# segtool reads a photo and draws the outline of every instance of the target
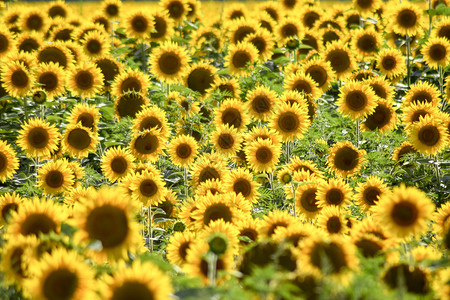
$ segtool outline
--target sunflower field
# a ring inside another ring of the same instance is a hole
[[[162,0],[152,3],[106,0],[96,3],[0,3],[0,299],[90,300],[237,299],[285,300],[292,299],[450,299],[450,9],[448,0],[431,0],[425,2],[366,0],[331,4],[308,0],[288,0],[249,2],[201,2],[197,0]]]

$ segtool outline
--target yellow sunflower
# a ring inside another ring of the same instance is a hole
[[[142,95],[146,95],[150,82],[148,76],[142,72],[138,70],[126,69],[116,76],[114,82],[111,87],[111,94],[119,97],[124,94],[132,92],[133,93],[137,93]]]
[[[400,185],[393,188],[391,193],[386,194],[380,198],[378,202],[373,208],[374,215],[381,220],[380,225],[385,231],[399,238],[407,238],[411,235],[419,235],[426,232],[428,229],[427,222],[431,220],[436,206],[433,203],[426,195],[423,191],[415,187],[407,187],[403,184]]]
[[[320,212],[322,208],[318,204],[317,194],[318,192],[318,184],[322,181],[316,179],[315,182],[308,180],[309,183],[305,183],[297,187],[295,191],[296,197],[296,204],[295,208],[297,212],[307,219],[315,219]]]
[[[239,236],[238,239],[240,236],[239,242],[241,246],[245,247],[245,246],[257,241],[260,237],[259,229],[261,221],[259,219],[251,217],[244,217],[234,223],[236,227],[239,232]]]
[[[231,20],[227,25],[227,29],[228,37],[230,41],[232,44],[236,44],[242,42],[245,38],[247,36],[254,33],[259,29],[259,25],[256,20],[252,19],[239,18],[241,19]]]
[[[12,62],[3,64],[0,75],[2,79],[2,87],[13,97],[24,97],[30,90],[34,80],[34,78],[30,72],[21,62]]]
[[[394,149],[394,152],[392,156],[392,159],[398,162],[403,162],[404,158],[405,160],[405,155],[414,153],[418,153],[417,152],[413,146],[414,145],[409,142],[403,142],[402,144]]]
[[[17,158],[17,154],[15,150],[5,141],[0,140],[0,182],[5,183],[9,179],[11,179],[16,172],[19,167],[19,159]]]
[[[177,24],[182,22],[189,12],[189,8],[188,4],[186,0],[162,0],[160,3],[161,7],[168,12],[169,17]]]
[[[411,85],[410,89],[406,93],[404,97],[402,105],[404,106],[408,106],[412,104],[416,104],[419,102],[423,102],[432,103],[434,107],[438,107],[440,103],[439,97],[440,93],[437,87],[433,84],[426,81],[421,81]]]
[[[447,66],[449,61],[450,43],[447,38],[429,38],[427,42],[423,46],[421,50],[423,57],[424,62],[432,69],[438,69],[439,66],[443,67]]]
[[[112,19],[116,19],[120,17],[122,8],[122,2],[119,0],[106,0],[102,2],[102,6],[101,10],[108,18]]]
[[[402,121],[405,126],[407,130],[413,123],[417,122],[422,118],[428,115],[434,118],[438,118],[440,111],[438,107],[433,106],[433,103],[423,102],[416,102],[409,105],[402,108],[403,112],[402,117]]]
[[[34,76],[35,76],[36,82],[39,86],[41,88],[45,91],[49,99],[53,99],[54,97],[58,97],[64,94],[65,90],[64,86],[65,82],[65,74],[64,69],[57,64],[53,63],[52,61],[47,64],[45,63],[41,64],[36,68]]]
[[[132,130],[135,135],[142,131],[149,129],[155,129],[160,131],[160,134],[166,138],[170,135],[170,130],[167,119],[166,114],[164,110],[156,106],[150,106],[146,107],[137,113],[133,122]]]
[[[34,31],[30,32],[23,32],[16,36],[16,46],[20,53],[21,52],[32,53],[39,49],[42,43],[43,43],[43,39],[42,34],[41,34],[37,32]]]
[[[24,31],[32,31],[45,32],[45,31],[48,27],[48,17],[40,10],[36,8],[30,8],[21,13],[20,17],[19,22],[21,25],[21,29]]]
[[[388,48],[384,48],[378,52],[376,59],[376,63],[377,67],[380,71],[383,74],[390,79],[406,75],[406,64],[403,55],[400,50],[396,49]]]
[[[214,111],[214,122],[216,126],[223,125],[227,125],[236,129],[241,133],[245,128],[249,121],[249,117],[245,108],[245,104],[237,99],[227,99],[221,103],[219,107]]]
[[[35,158],[39,157],[44,158],[50,157],[51,153],[57,150],[59,141],[60,135],[58,131],[55,126],[50,124],[44,120],[37,118],[30,119],[24,124],[22,126],[18,133],[17,142],[18,146],[23,150],[28,157]]]
[[[264,28],[260,28],[255,32],[250,34],[245,37],[244,42],[249,42],[255,46],[257,48],[260,60],[263,61],[271,57],[275,42],[273,37],[271,33],[267,30]]]
[[[380,198],[389,193],[390,191],[385,182],[381,178],[374,176],[367,177],[365,182],[360,182],[356,188],[355,199],[362,208],[367,211],[372,207],[378,202]]]
[[[246,200],[252,203],[256,203],[259,193],[257,189],[259,185],[256,181],[253,180],[253,175],[249,170],[245,169],[241,169],[237,168],[239,169],[234,169],[227,173],[226,174],[223,180],[223,187],[225,191],[229,191],[238,194],[240,193]]]
[[[0,58],[6,57],[11,51],[16,48],[16,42],[9,31],[3,29],[1,30],[0,31]]]
[[[193,232],[186,230],[182,232],[176,232],[169,238],[169,242],[167,246],[167,258],[171,264],[176,265],[182,267],[186,262],[187,253],[190,247],[195,240],[196,236]]]
[[[257,120],[262,120],[260,121],[268,120],[272,114],[274,109],[279,102],[278,96],[274,91],[267,87],[263,86],[257,86],[249,91],[246,97],[247,101],[245,107],[251,116]]]
[[[99,122],[100,116],[99,109],[92,105],[84,104],[76,104],[71,111],[70,115],[67,119],[68,125],[73,125],[80,124],[85,127],[88,128],[94,132],[97,130],[98,120]]]
[[[313,58],[302,65],[302,70],[305,75],[309,75],[316,83],[318,88],[324,92],[328,90],[330,86],[331,81],[335,79],[335,74],[329,62],[326,62],[319,58]]]
[[[247,160],[252,169],[257,172],[269,172],[273,170],[277,164],[281,154],[281,144],[274,144],[269,140],[264,140],[260,138],[255,140],[248,143],[244,149]]]
[[[425,117],[421,117],[418,122],[414,123],[410,127],[407,132],[409,141],[412,143],[414,148],[420,153],[430,155],[435,155],[446,147],[448,142],[448,135],[447,130],[439,119],[432,117],[434,116],[426,115]]]
[[[130,93],[126,93],[122,95],[115,99],[114,103],[115,113],[116,117],[120,120],[120,119],[128,117],[135,118],[137,114],[143,110],[149,104],[150,100],[145,96],[137,93],[132,92]]]
[[[72,173],[67,161],[62,159],[63,160],[53,160],[48,162],[41,167],[37,171],[38,183],[39,187],[43,189],[45,194],[57,194],[63,192],[67,192],[71,188],[74,183],[74,177]]]
[[[103,85],[105,89],[109,90],[110,87],[115,80],[118,75],[121,74],[123,68],[121,63],[113,58],[109,56],[104,56],[106,57],[101,57],[94,60],[94,64],[100,69],[104,77]]]
[[[104,176],[111,182],[120,181],[124,177],[132,173],[135,165],[134,162],[135,158],[128,150],[121,147],[113,147],[106,150],[102,158],[101,168]]]
[[[237,131],[234,127],[230,127],[227,125],[220,125],[215,127],[217,128],[212,132],[211,139],[214,149],[225,157],[235,156],[236,152],[240,150],[241,144],[243,140],[242,134]]]
[[[346,225],[346,221],[343,215],[343,212],[339,206],[327,206],[322,209],[318,217],[318,221],[317,221],[319,228],[326,232],[330,235],[339,234],[337,235],[344,234],[349,230]]]
[[[359,58],[370,58],[378,53],[378,49],[382,43],[380,35],[373,26],[366,28],[361,28],[356,30],[352,32],[352,39],[351,41],[353,50],[357,52]]]
[[[336,143],[330,150],[330,154],[328,157],[328,168],[335,172],[336,175],[343,176],[351,176],[358,172],[362,166],[365,161],[366,150],[359,150],[349,141]]]
[[[150,57],[150,70],[155,76],[159,81],[163,81],[169,84],[178,83],[182,79],[184,75],[187,70],[190,59],[185,48],[174,43],[169,41],[167,41],[160,45],[160,46],[153,50]]]
[[[311,236],[314,236],[318,230],[316,226],[310,223],[294,222],[286,227],[280,226],[276,228],[274,233],[271,238],[276,241],[285,242],[289,243],[295,247],[299,247],[302,241],[303,241]]]
[[[213,221],[221,219],[225,222],[232,223],[240,218],[240,212],[234,205],[227,196],[229,194],[214,194],[209,193],[204,196],[200,197],[196,200],[196,205],[197,209],[191,214],[195,221],[194,226],[199,230],[207,226]]]
[[[224,189],[222,183],[222,181],[217,179],[208,179],[197,186],[195,190],[195,197],[205,196],[209,193],[213,195],[219,194],[223,194],[224,193]]]
[[[223,16],[224,20],[236,20],[242,18],[246,18],[246,17],[249,13],[247,9],[244,4],[239,3],[235,3],[225,8],[224,11]]]
[[[150,34],[150,40],[156,42],[162,42],[170,38],[173,34],[173,20],[169,16],[167,11],[163,10],[155,9],[150,12],[150,16],[153,20],[154,24],[154,30]]]
[[[412,36],[416,35],[421,32],[423,24],[422,20],[423,16],[423,10],[421,9],[415,4],[408,2],[404,2],[398,4],[393,7],[388,16],[388,19],[390,23],[389,25],[392,31],[398,34],[405,36]]]
[[[307,130],[311,123],[309,119],[306,105],[300,105],[296,103],[292,104],[284,103],[278,106],[273,114],[269,124],[271,128],[275,129],[279,133],[282,138],[284,142],[291,141],[295,139],[301,139]]]
[[[237,255],[239,244],[239,240],[238,238],[239,232],[234,223],[226,222],[222,219],[219,219],[212,221],[205,227],[200,231],[199,230],[198,238],[206,241],[209,247],[209,251],[215,254],[220,256],[227,255]]]
[[[11,193],[8,192],[1,195],[0,196],[0,226],[2,226],[8,223],[10,217],[12,212],[17,212],[17,211],[22,204],[22,203],[25,199],[15,192]]]
[[[129,148],[134,156],[139,159],[151,162],[158,160],[158,155],[163,153],[163,149],[165,145],[165,138],[161,136],[159,130],[153,129],[147,129],[141,133],[134,135],[131,141],[130,140]]]
[[[431,31],[431,37],[435,37],[446,38],[450,41],[450,18],[442,16],[442,17],[435,21],[433,25],[434,25]]]
[[[434,224],[433,225],[435,232],[436,232],[442,235],[446,233],[450,227],[450,202],[447,202],[437,209],[433,217]]]
[[[200,93],[201,96],[206,96],[207,92],[213,85],[217,77],[216,72],[216,68],[213,66],[204,62],[192,64],[189,68],[186,73],[185,80],[185,86],[194,91]]]
[[[150,35],[154,30],[154,24],[149,13],[146,9],[137,9],[130,12],[124,21],[125,28],[127,33],[129,37],[135,38],[141,41],[144,41],[148,39]]]
[[[274,234],[279,228],[287,228],[297,223],[298,220],[286,211],[277,210],[273,210],[264,215],[259,225],[259,233],[262,237],[271,238]]]
[[[67,46],[61,42],[55,42],[51,44],[44,43],[40,46],[36,53],[36,58],[38,63],[48,63],[50,62],[57,63],[66,70],[72,67],[74,58]]]
[[[180,135],[171,140],[171,141],[167,148],[171,159],[172,163],[180,167],[187,167],[191,165],[194,161],[195,157],[198,153],[198,145],[194,138],[188,135]]]
[[[351,199],[353,198],[353,193],[352,189],[349,184],[342,180],[334,178],[330,178],[327,182],[323,181],[318,185],[318,189],[316,194],[317,204],[320,207],[336,206],[342,208],[349,204]]]
[[[101,247],[89,250],[94,254],[94,258],[98,258],[100,261],[109,258],[114,260],[123,259],[127,257],[129,251],[134,252],[142,243],[141,237],[139,233],[139,224],[133,219],[137,212],[137,208],[131,198],[119,192],[117,188],[110,188],[104,187],[86,198],[82,198],[75,208],[74,213],[74,223],[79,229],[74,236],[75,241],[79,243],[85,243],[100,242]]]
[[[371,131],[384,132],[388,130],[394,130],[396,127],[398,117],[393,106],[393,102],[388,100],[379,99],[374,111],[367,116],[365,121],[360,124],[362,131]]]
[[[339,99],[338,97],[337,105],[339,106],[338,110],[344,115],[348,116],[355,121],[360,120],[366,117],[370,114],[373,113],[377,104],[374,91],[370,87],[370,86],[353,81],[349,81],[340,90]]]
[[[101,91],[103,84],[104,77],[99,68],[98,69],[94,63],[88,63],[84,65],[79,65],[72,68],[68,71],[67,78],[67,88],[71,91],[73,95],[78,96],[89,98],[93,98],[97,93]]]
[[[248,75],[247,68],[251,68],[251,65],[257,61],[258,57],[258,50],[252,43],[248,42],[242,42],[230,45],[227,56],[225,58],[225,65],[228,69],[230,74],[238,76],[244,76]]]
[[[284,82],[284,86],[286,90],[293,90],[298,92],[302,94],[307,99],[312,101],[318,98],[321,94],[317,84],[312,78],[311,76],[304,73],[300,71],[297,72],[289,74],[286,74]]]
[[[90,59],[95,59],[99,57],[102,57],[109,54],[110,50],[110,42],[104,34],[98,31],[90,31],[84,35],[83,40],[80,41],[81,46],[86,56]]]
[[[378,9],[380,6],[382,2],[379,0],[352,0],[353,6],[355,8],[362,14],[368,14]]]
[[[156,206],[164,201],[163,197],[167,191],[163,180],[160,176],[156,176],[152,173],[145,170],[141,173],[135,175],[132,182],[130,186],[130,190],[132,191],[132,198],[135,203],[141,203],[144,207],[151,206]]]

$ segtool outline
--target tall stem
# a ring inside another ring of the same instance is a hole
[[[407,34],[406,36],[406,40],[407,52],[407,82],[408,88],[410,87],[411,83],[411,76],[410,59],[411,55],[410,42],[410,38]]]
[[[216,254],[211,252],[209,257],[208,264],[208,277],[210,286],[215,286],[216,284],[217,263],[217,256]]]
[[[436,174],[437,181],[438,183],[439,188],[441,184],[440,172],[438,156],[436,155],[435,154],[435,159],[434,166]]]
[[[153,218],[152,211],[152,207],[153,206],[149,205],[148,210],[148,231],[149,237],[150,251],[152,254],[153,250],[153,237],[152,216]]]
[[[183,167],[183,176],[185,188],[185,193],[186,199],[187,199],[189,195],[189,191],[188,176],[188,172],[186,167]]]
[[[21,99],[23,100],[23,104],[24,118],[25,121],[28,120],[28,114],[27,99],[28,98],[24,97]]]
[[[357,120],[356,123],[356,144],[357,148],[359,148],[360,138],[360,120]]]

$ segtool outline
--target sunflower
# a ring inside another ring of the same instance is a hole
[[[446,38],[450,41],[450,18],[442,16],[440,19],[435,22],[433,27],[434,27],[431,32],[431,37],[435,37]]]
[[[434,226],[434,231],[442,235],[446,233],[450,227],[450,202],[447,202],[437,209],[435,213],[434,212],[433,222],[434,220],[433,228]]]
[[[353,191],[349,184],[342,180],[334,178],[330,178],[327,182],[323,181],[318,185],[318,189],[316,194],[317,204],[320,207],[336,206],[342,208],[349,204],[353,196]]]
[[[220,51],[222,47],[222,42],[220,38],[221,33],[218,29],[210,27],[199,27],[193,34],[192,40],[195,47],[204,51]]]
[[[376,64],[381,73],[391,79],[396,77],[406,75],[406,64],[403,56],[400,50],[390,48],[386,48],[379,51],[376,60]]]
[[[301,70],[304,74],[311,77],[315,82],[318,88],[324,92],[328,90],[330,86],[331,81],[335,79],[335,74],[329,62],[326,62],[319,58],[314,58],[304,63]]]
[[[409,142],[403,142],[402,144],[394,149],[394,153],[393,154],[392,159],[398,162],[400,162],[404,160],[405,159],[405,155],[414,153],[418,153],[417,152],[413,146],[414,145]]]
[[[137,93],[132,92],[130,93],[126,93],[122,95],[115,99],[115,105],[114,105],[116,117],[119,119],[127,117],[135,118],[137,114],[143,110],[149,103],[151,101],[147,97]]]
[[[355,61],[352,53],[348,47],[341,41],[335,41],[329,44],[328,44],[322,56],[325,61],[329,62],[332,68],[336,75],[337,79],[342,80],[346,79],[353,71],[355,67]]]
[[[380,225],[385,231],[399,238],[406,238],[412,235],[420,235],[428,230],[427,222],[432,219],[432,215],[434,211],[435,207],[431,200],[426,195],[423,191],[415,187],[407,187],[403,184],[400,185],[393,188],[391,193],[385,194],[372,209],[375,216],[381,220]]]
[[[95,151],[98,141],[98,134],[85,127],[78,123],[74,125],[68,125],[62,139],[62,147],[63,151],[67,153],[71,156],[75,156],[79,158],[87,157],[89,153]]]
[[[229,71],[232,75],[244,76],[248,75],[246,69],[248,67],[253,64],[257,60],[258,56],[258,50],[252,43],[248,42],[241,42],[239,43],[230,45],[227,56],[225,58],[225,65]]]
[[[301,24],[307,29],[313,29],[314,25],[315,25],[316,21],[320,20],[324,13],[320,8],[316,7],[305,7],[305,8],[299,11],[300,16],[299,17]]]
[[[169,238],[169,242],[167,246],[167,258],[171,264],[176,265],[182,267],[186,262],[187,253],[190,247],[195,240],[195,234],[190,231],[186,230],[182,232],[176,232]]]
[[[426,295],[430,293],[431,277],[430,270],[423,267],[411,265],[411,262],[406,262],[398,261],[394,263],[388,263],[385,268],[383,272],[380,276],[383,282],[391,289],[399,289],[401,285],[403,289],[410,294],[413,294],[419,297]]]
[[[272,52],[275,43],[272,35],[269,31],[264,28],[260,28],[255,32],[250,34],[245,37],[244,42],[248,42],[252,44],[257,48],[260,60],[263,61],[271,57],[273,53]]]
[[[63,42],[66,49],[67,49],[69,53],[73,58],[73,63],[76,64],[81,64],[86,61],[87,61],[87,58],[86,58],[82,48],[77,42],[70,40],[70,41]]]
[[[295,208],[297,212],[307,219],[315,219],[320,212],[322,208],[318,204],[317,194],[318,192],[318,185],[321,180],[314,180],[315,182],[309,180],[307,181],[311,183],[305,183],[297,187],[295,191],[296,197],[296,204]]]
[[[82,198],[75,208],[74,215],[74,223],[79,229],[75,234],[74,238],[77,242],[90,243],[98,240],[102,245],[101,249],[92,250],[97,258],[102,259],[106,258],[121,259],[127,257],[127,251],[133,251],[141,244],[141,240],[138,223],[134,221],[134,216],[137,212],[137,208],[131,198],[119,192],[117,188],[110,188],[104,187],[93,194],[86,198]]]
[[[160,131],[161,135],[166,138],[170,135],[168,123],[166,116],[166,114],[163,110],[156,106],[149,106],[151,107],[146,107],[136,114],[135,118],[133,121],[132,133],[137,134],[142,131],[149,129],[155,129]]]
[[[108,18],[112,19],[116,19],[120,17],[122,6],[122,2],[119,0],[106,0],[102,2],[102,6],[101,10]]]
[[[207,180],[212,180],[216,179],[220,181],[223,179],[224,173],[226,169],[226,163],[221,156],[215,154],[215,157],[212,159],[210,159],[204,154],[198,158],[191,169],[192,181],[192,186],[196,187],[203,182]]]
[[[39,187],[43,189],[45,194],[57,194],[63,192],[67,192],[71,188],[74,183],[74,177],[71,171],[66,160],[53,160],[48,162],[41,167],[37,171],[38,183]]]
[[[446,67],[449,61],[450,43],[447,38],[441,38],[435,37],[437,38],[429,38],[427,42],[423,46],[421,50],[423,57],[424,62],[432,69],[438,69],[439,66]]]
[[[280,4],[284,11],[289,12],[295,12],[299,7],[299,6],[303,4],[301,1],[297,0],[282,0],[279,2],[281,2]]]
[[[134,135],[129,145],[129,149],[131,149],[132,153],[136,158],[150,162],[156,161],[158,159],[158,155],[162,154],[165,141],[165,138],[161,136],[160,132],[155,129],[147,129],[141,133]]]
[[[303,171],[319,179],[323,179],[323,172],[317,167],[315,163],[309,160],[302,160],[299,156],[295,156],[291,158],[291,163],[286,166],[291,170],[291,171],[294,176],[296,174],[294,173],[299,173]]]
[[[339,107],[338,109],[343,115],[348,116],[353,120],[356,121],[360,120],[366,117],[370,114],[374,112],[377,104],[374,91],[370,87],[370,86],[353,81],[345,83],[345,86],[340,89],[339,100],[338,98],[337,104]]]
[[[143,41],[149,38],[150,34],[154,31],[154,25],[153,20],[146,9],[142,9],[131,11],[125,19],[124,25],[128,36]]]
[[[205,240],[208,244],[210,252],[214,253],[219,256],[228,255],[237,255],[237,252],[239,244],[239,240],[238,238],[239,232],[234,223],[226,222],[222,219],[218,219],[211,222],[198,233],[198,238]]]
[[[200,197],[196,200],[196,205],[197,209],[192,213],[192,217],[195,221],[193,226],[199,230],[207,226],[213,221],[221,219],[225,222],[232,223],[239,219],[241,211],[237,209],[227,196],[227,194],[220,194],[218,193],[214,195],[209,193],[204,196]]]
[[[254,33],[259,29],[259,25],[257,21],[253,19],[248,20],[248,19],[241,18],[234,20],[230,21],[228,27],[227,25],[227,30],[229,37],[229,39],[232,44],[236,44],[242,42],[245,38],[247,36]]]
[[[187,70],[190,59],[185,48],[174,43],[170,41],[167,41],[162,44],[151,53],[150,60],[151,72],[155,75],[158,80],[163,81],[170,84],[179,82],[182,78]]]
[[[295,224],[297,224],[298,220],[286,211],[276,210],[272,210],[274,211],[270,211],[265,215],[264,215],[262,219],[259,223],[259,234],[264,237],[271,238],[274,234],[279,228],[287,228]]]
[[[320,44],[321,44],[325,47],[327,47],[328,44],[333,42],[343,40],[342,33],[341,31],[337,29],[332,27],[328,27],[328,28],[321,29],[319,32],[320,36]]]
[[[102,158],[101,168],[104,176],[111,182],[120,181],[124,177],[132,173],[135,165],[134,162],[135,158],[134,157],[129,150],[124,149],[121,147],[114,147],[106,150]]]
[[[194,138],[190,136],[186,135],[179,135],[173,139],[168,146],[168,152],[170,157],[173,164],[180,167],[187,167],[191,165],[194,161],[195,157],[198,153],[198,145]]]
[[[223,187],[225,191],[234,192],[237,196],[237,194],[241,194],[246,200],[252,203],[256,203],[259,193],[257,190],[258,184],[253,179],[253,175],[249,170],[245,169],[241,169],[237,168],[239,169],[234,169],[227,173],[226,174],[223,180]]]
[[[144,207],[151,206],[156,206],[164,201],[164,196],[167,191],[163,180],[160,176],[156,176],[152,173],[145,170],[141,173],[135,175],[132,182],[130,186],[130,190],[132,191],[132,199],[137,203],[141,203]]]
[[[212,132],[211,139],[212,143],[216,151],[221,154],[225,157],[229,157],[234,156],[236,152],[240,150],[241,143],[243,139],[242,135],[233,127],[226,125],[220,125]]]
[[[7,91],[9,95],[16,98],[25,96],[31,88],[34,78],[27,69],[23,63],[19,62],[12,62],[3,65],[0,75],[2,79],[2,87]]]
[[[400,3],[394,6],[388,17],[392,31],[398,34],[405,36],[413,36],[419,34],[422,29],[423,22],[422,21],[423,15],[423,11],[416,5],[412,3],[408,2],[403,2],[405,3]]]
[[[45,253],[37,264],[31,264],[29,268],[29,272],[36,275],[24,281],[24,289],[27,295],[35,299],[77,299],[93,297],[95,284],[94,277],[94,271],[85,263],[83,258],[73,251],[69,251],[65,249],[56,249],[49,253]]]
[[[64,2],[60,1],[56,1],[54,2],[49,4],[48,8],[47,9],[47,13],[49,17],[54,19],[57,18],[65,18],[71,13],[70,9]]]
[[[343,215],[340,207],[336,206],[327,206],[322,209],[318,217],[318,225],[322,230],[326,232],[330,235],[339,234],[345,234],[348,230],[345,219]]]
[[[95,30],[89,32],[85,34],[83,40],[80,41],[80,43],[86,56],[91,59],[95,59],[109,54],[110,48],[110,44],[106,37],[100,32]]]
[[[422,118],[428,115],[434,118],[438,118],[440,111],[438,107],[433,106],[433,103],[423,102],[418,102],[402,108],[403,109],[402,120],[403,124],[405,124],[407,129],[414,123],[418,122]]]
[[[201,96],[205,96],[208,90],[212,87],[214,83],[217,79],[217,75],[215,75],[216,71],[215,67],[212,66],[204,62],[199,62],[201,63],[196,63],[190,66],[188,71],[186,72],[185,81],[185,86],[194,91],[200,93]]]
[[[36,8],[32,8],[34,9],[29,9],[22,13],[21,13],[19,21],[18,21],[21,25],[21,29],[24,31],[32,31],[45,32],[48,26],[48,19],[42,11]]]
[[[328,157],[328,167],[338,175],[341,176],[351,176],[358,172],[365,160],[366,150],[359,150],[349,141],[336,143],[330,150],[330,154]]]
[[[55,126],[50,124],[44,120],[37,118],[32,118],[22,125],[21,129],[17,138],[17,144],[25,153],[29,157],[35,158],[39,157],[44,158],[49,157],[52,152],[57,150],[60,135]]]
[[[104,56],[106,57],[101,57],[94,60],[94,64],[100,69],[103,75],[104,79],[103,84],[104,88],[108,89],[111,85],[111,83],[115,81],[116,77],[121,73],[122,69],[122,64],[111,57],[109,56]]]
[[[30,53],[34,52],[40,48],[43,41],[43,39],[42,34],[41,34],[37,32],[33,31],[31,32],[24,32],[19,35],[16,36],[16,45],[19,52],[23,52]]]
[[[309,118],[306,105],[300,105],[296,103],[292,104],[284,103],[277,107],[270,122],[270,126],[278,132],[284,141],[292,141],[296,138],[301,139],[308,128],[310,124]]]
[[[315,30],[311,29],[309,29],[305,31],[303,39],[302,38],[301,43],[309,47],[305,47],[298,49],[297,53],[301,56],[307,57],[315,53],[321,53],[322,51],[322,45],[319,41],[320,39],[318,34]]]
[[[440,120],[433,117],[434,116],[426,115],[425,117],[421,117],[418,122],[414,123],[410,127],[407,132],[409,141],[412,143],[414,148],[420,153],[430,155],[435,155],[439,152],[443,150],[446,146],[448,142],[448,134],[446,129]]]
[[[353,0],[353,7],[357,9],[361,14],[368,14],[375,11],[376,10],[380,7],[381,3],[381,1],[379,0]]]
[[[195,192],[195,197],[198,197],[205,196],[209,193],[213,195],[219,194],[223,194],[224,193],[224,189],[221,181],[217,179],[210,179],[201,183],[196,187]]]
[[[383,196],[389,193],[390,191],[385,182],[381,178],[374,176],[368,176],[365,182],[359,182],[356,190],[355,199],[362,208],[367,211],[372,207],[377,204],[378,200]]]
[[[281,144],[274,144],[268,139],[264,140],[260,138],[249,142],[244,151],[249,164],[254,171],[259,172],[268,172],[273,171],[279,160],[281,153]]]
[[[0,182],[5,183],[9,179],[11,179],[16,172],[19,167],[19,159],[17,158],[17,154],[10,144],[9,146],[6,141],[0,140]]]
[[[275,35],[280,45],[284,45],[286,44],[290,41],[294,39],[302,40],[303,38],[303,30],[297,19],[293,17],[286,17],[279,21],[275,29]]]
[[[75,28],[73,25],[62,23],[63,24],[58,24],[54,26],[52,30],[51,29],[50,39],[54,41],[59,41],[64,42],[71,41],[71,36]]]
[[[236,129],[241,133],[245,128],[249,121],[248,115],[246,111],[244,103],[243,103],[237,99],[228,99],[221,103],[219,107],[214,112],[214,122],[216,126],[223,125],[227,125]]]
[[[34,75],[36,79],[36,83],[46,92],[47,96],[51,99],[61,96],[65,91],[64,87],[65,81],[65,74],[64,69],[59,66],[59,65],[52,62],[47,63],[49,64],[45,63],[40,64],[36,70]]]
[[[12,212],[17,212],[19,208],[22,204],[25,199],[15,192],[11,193],[8,192],[1,195],[0,196],[0,226],[2,226],[8,223],[9,219],[11,216]]]
[[[100,116],[99,109],[94,106],[86,104],[76,104],[72,109],[70,115],[67,119],[67,123],[70,125],[75,125],[79,123],[83,126],[90,129],[94,132],[97,130],[98,120],[99,122]]]
[[[43,43],[38,49],[36,54],[36,58],[38,63],[47,63],[51,62],[58,63],[63,69],[68,69],[72,66],[73,62],[73,56],[68,48],[66,47],[64,43],[60,42],[56,42],[49,44]]]
[[[407,107],[412,104],[416,104],[419,102],[424,102],[431,103],[435,107],[439,107],[439,95],[440,93],[438,89],[435,85],[431,83],[431,84],[426,81],[420,81],[411,86],[404,96],[402,105]]]
[[[351,239],[353,243],[364,257],[374,257],[379,255],[383,253],[383,251],[393,246],[394,246],[395,242],[391,239],[384,236],[383,231],[379,224],[372,219],[366,218],[356,224],[351,230]]]
[[[234,223],[236,227],[236,228],[239,232],[238,236],[240,245],[244,247],[260,239],[260,233],[259,229],[261,221],[261,220],[256,218],[256,219],[252,217],[243,217]]]
[[[67,85],[69,90],[71,91],[73,95],[88,98],[92,98],[102,89],[104,80],[103,75],[100,70],[94,63],[88,63],[84,65],[79,65],[72,68],[68,71],[67,80]]]
[[[370,58],[378,53],[378,49],[381,45],[381,38],[379,33],[372,27],[363,29],[361,28],[353,31],[352,36],[352,47],[358,54],[360,58],[368,57]]]
[[[5,30],[1,29],[3,30],[0,30],[0,58],[6,57],[12,50],[16,48],[16,42],[9,31]]]
[[[111,87],[112,89],[111,94],[120,97],[120,96],[131,92],[143,95],[146,95],[150,82],[148,76],[142,72],[138,70],[127,69],[116,75],[115,80]]]
[[[299,247],[300,243],[311,236],[314,236],[318,230],[316,226],[310,223],[304,223],[294,222],[286,227],[280,226],[276,227],[274,234],[270,237],[275,241],[286,242],[290,244],[295,247]]]
[[[392,130],[396,128],[397,119],[397,115],[394,109],[392,102],[387,100],[379,100],[375,108],[374,112],[368,115],[363,123],[361,123],[361,129],[365,131],[373,131],[384,132],[388,130]]]
[[[277,95],[274,91],[264,86],[257,86],[249,91],[246,97],[247,102],[246,102],[245,106],[250,115],[257,120],[262,120],[260,121],[268,120],[272,114],[274,109],[279,102]]]
[[[162,0],[160,3],[162,9],[167,11],[170,18],[177,24],[182,22],[189,12],[189,8],[188,4],[186,0]]]
[[[223,18],[225,20],[237,20],[241,18],[246,18],[246,17],[249,13],[247,9],[244,4],[238,3],[234,3],[224,9]]]
[[[287,90],[291,90],[296,91],[302,94],[308,101],[312,101],[316,99],[320,96],[320,91],[316,83],[311,76],[304,73],[300,71],[286,75],[283,86]]]

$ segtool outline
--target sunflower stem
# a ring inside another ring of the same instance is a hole
[[[434,167],[436,172],[436,176],[438,184],[439,188],[441,184],[440,173],[439,162],[438,157],[439,156],[435,155]]]
[[[216,284],[216,275],[217,259],[217,255],[214,253],[210,252],[209,254],[208,265],[208,277],[210,286],[215,286]]]
[[[360,135],[360,120],[357,120],[356,123],[356,145],[359,149]]]
[[[141,43],[141,58],[142,62],[143,70],[145,74],[148,74],[147,59],[146,55],[145,54],[145,44],[143,43]]]
[[[272,171],[267,173],[269,178],[270,189],[273,191],[274,189],[273,177],[273,173]]]
[[[153,218],[152,212],[152,208],[151,203],[148,208],[148,231],[149,237],[150,253],[154,252],[153,251],[153,237],[152,216]]]
[[[298,216],[296,214],[296,190],[295,186],[293,182],[291,182],[291,186],[293,197],[293,213],[294,217]]]
[[[183,177],[185,188],[185,195],[186,199],[188,198],[189,194],[188,176],[187,168],[185,167],[183,167]]]
[[[442,99],[444,99],[444,70],[442,65],[440,65],[438,66],[439,78],[439,87]]]
[[[429,35],[431,35],[432,25],[432,15],[430,12],[429,17]],[[428,10],[431,11],[431,0],[428,0]]]
[[[410,59],[411,54],[410,43],[410,38],[407,34],[406,36],[406,40],[407,54],[407,84],[409,89],[411,82],[411,76]]]
[[[22,100],[23,100],[23,104],[24,118],[25,121],[28,120],[28,114],[27,101],[26,97],[23,97]]]

